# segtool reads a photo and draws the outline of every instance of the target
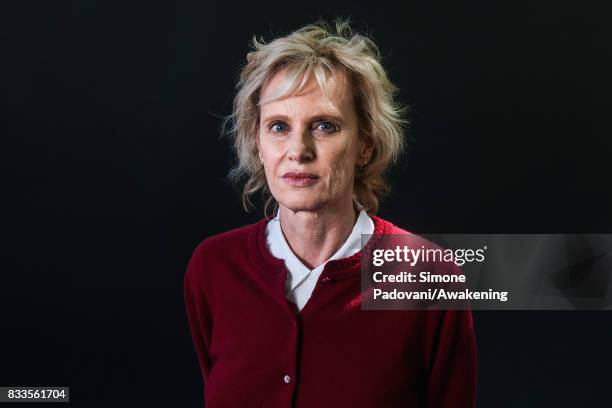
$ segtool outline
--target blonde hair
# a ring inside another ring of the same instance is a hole
[[[404,126],[407,122],[402,116],[405,110],[394,100],[398,89],[391,83],[381,64],[381,57],[378,48],[370,38],[361,34],[353,33],[348,20],[337,19],[335,23],[335,33],[326,22],[321,21],[301,28],[284,37],[276,38],[268,44],[254,36],[252,43],[253,50],[247,54],[247,62],[240,72],[232,114],[225,118],[222,129],[232,137],[238,162],[228,175],[236,184],[247,178],[242,191],[242,202],[246,211],[253,207],[251,196],[260,191],[265,202],[264,214],[271,204],[278,205],[270,192],[266,179],[263,165],[259,160],[256,141],[259,124],[260,93],[264,84],[282,69],[285,74],[284,82],[267,101],[283,97],[301,89],[312,75],[327,95],[326,81],[329,75],[341,71],[345,72],[352,86],[359,123],[360,136],[374,146],[370,162],[356,173],[353,187],[354,197],[370,213],[376,213],[381,199],[391,191],[384,174],[399,158],[405,149]]]

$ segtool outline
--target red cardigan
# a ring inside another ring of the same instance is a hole
[[[185,299],[188,319],[204,381],[204,399],[206,408],[231,407],[302,408],[325,407],[473,407],[475,403],[476,377],[476,348],[470,311],[420,311],[408,310],[368,311],[354,305],[360,291],[360,251],[351,257],[328,262],[307,304],[300,313],[285,297],[286,268],[283,261],[272,256],[265,242],[266,219],[256,223],[208,238],[197,247],[189,263],[185,277]],[[374,235],[407,232],[378,217],[370,215],[375,225]]]

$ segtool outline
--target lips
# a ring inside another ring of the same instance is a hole
[[[286,172],[282,178],[289,184],[295,186],[308,186],[313,184],[317,182],[320,178],[316,174],[304,172]]]
[[[311,173],[301,172],[288,172],[283,175],[284,178],[309,178],[313,179],[320,178],[316,175]]]

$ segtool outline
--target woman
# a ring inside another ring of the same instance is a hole
[[[365,311],[354,304],[360,293],[361,235],[370,233],[373,239],[384,234],[408,234],[375,214],[381,197],[389,190],[383,175],[403,149],[401,110],[394,101],[395,88],[386,77],[376,45],[366,37],[352,34],[347,22],[337,22],[335,33],[324,23],[307,26],[267,44],[256,40],[241,73],[231,121],[238,164],[231,174],[234,179],[247,178],[242,197],[246,209],[251,205],[250,197],[260,191],[266,198],[266,209],[273,207],[276,214],[256,223],[205,239],[195,250],[185,277],[185,298],[190,326],[204,381],[205,407],[469,407],[474,405],[476,369],[474,336],[469,311]]]

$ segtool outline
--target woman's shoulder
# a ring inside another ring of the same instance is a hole
[[[265,228],[266,219],[263,219],[254,223],[235,228],[209,236],[202,240],[197,246],[193,254],[227,254],[232,252],[239,251],[248,244],[249,239],[262,228]]]
[[[215,278],[212,276],[228,275],[222,272],[232,269],[237,265],[246,265],[250,262],[252,250],[251,251],[252,243],[261,228],[265,228],[265,219],[254,223],[239,227],[209,236],[202,240],[195,248],[189,261],[186,274],[186,282],[199,282]]]
[[[387,239],[382,241],[387,243],[396,242],[402,242],[418,248],[422,247],[430,249],[443,249],[442,247],[429,239],[429,237],[423,236],[398,226],[391,222],[378,216],[373,215],[369,215],[375,223],[375,235],[377,234],[384,237],[387,236]]]
[[[370,217],[374,223],[375,228],[374,230],[374,234],[386,235],[389,234],[413,234],[408,231],[394,224],[394,223],[379,216],[371,214],[369,214],[369,218]]]

